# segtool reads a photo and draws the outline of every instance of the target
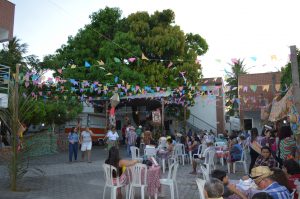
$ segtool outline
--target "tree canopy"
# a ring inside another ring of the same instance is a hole
[[[230,86],[230,88],[227,92],[226,90],[226,96],[227,100],[226,105],[227,106],[229,115],[233,116],[236,108],[238,108],[234,106],[237,106],[235,102],[235,98],[238,98],[238,81],[239,75],[247,73],[245,67],[244,60],[238,59],[233,63],[229,63],[229,64],[231,67],[231,71],[226,73],[226,77],[227,85],[225,86]]]
[[[90,15],[91,23],[86,25],[74,36],[69,36],[67,43],[58,48],[55,54],[46,56],[43,61],[42,67],[52,69],[56,71],[55,76],[59,76],[65,79],[97,81],[108,84],[127,83],[131,85],[139,85],[140,87],[149,86],[165,88],[169,87],[172,89],[182,86],[188,87],[197,83],[202,75],[201,70],[201,65],[196,61],[198,56],[205,54],[208,49],[207,41],[198,34],[184,33],[175,22],[175,13],[171,10],[156,11],[152,16],[146,12],[138,12],[131,14],[127,17],[121,18],[122,14],[120,9],[107,7]],[[90,63],[91,67],[83,67],[86,62]],[[63,67],[63,73],[59,74],[57,70]],[[141,59],[142,53],[147,59]],[[99,64],[100,60],[104,62],[104,65]],[[134,61],[127,61],[132,57]]]

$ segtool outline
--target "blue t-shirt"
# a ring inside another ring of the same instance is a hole
[[[240,144],[234,144],[230,151],[230,152],[232,159],[236,161],[241,160],[242,152],[242,148]]]
[[[78,142],[79,138],[78,134],[74,132],[70,132],[68,138],[69,142],[75,142],[73,143]]]

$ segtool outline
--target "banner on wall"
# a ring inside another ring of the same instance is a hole
[[[161,115],[160,110],[155,110],[157,111],[153,111],[152,114],[152,119],[153,123],[160,124],[161,124]]]

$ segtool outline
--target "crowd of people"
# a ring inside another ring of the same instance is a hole
[[[119,173],[114,175],[121,177],[125,166],[136,164],[136,160],[133,161],[121,160],[118,154],[119,145],[126,145],[128,158],[131,156],[130,146],[134,146],[142,150],[146,146],[153,146],[159,149],[158,152],[162,149],[170,155],[174,154],[175,145],[179,143],[184,145],[186,152],[190,152],[193,158],[191,174],[197,174],[197,166],[202,163],[209,155],[210,151],[216,151],[215,143],[221,140],[227,143],[227,151],[230,153],[226,160],[229,165],[242,159],[242,152],[251,158],[248,160],[249,166],[249,175],[242,178],[242,180],[252,179],[260,193],[251,192],[251,197],[255,199],[262,198],[271,198],[276,199],[285,198],[290,199],[293,193],[296,198],[297,196],[295,181],[300,178],[300,167],[298,163],[295,159],[297,149],[295,139],[289,126],[282,126],[280,129],[264,128],[260,135],[256,128],[251,129],[250,133],[244,132],[226,132],[219,136],[212,131],[201,131],[196,133],[190,130],[186,133],[174,133],[170,135],[162,136],[156,141],[153,137],[153,133],[148,129],[141,126],[134,127],[130,122],[123,127],[120,134],[116,131],[115,125],[109,128],[105,137],[109,154],[106,163],[114,166],[119,169]],[[249,198],[249,193],[246,193],[237,188],[235,184],[231,183],[226,172],[221,170],[216,169],[211,171],[210,179],[205,187],[207,198],[231,198],[230,196],[234,195],[238,198]],[[82,158],[82,162],[87,153],[87,161],[91,163],[91,153],[93,132],[86,128],[78,137],[77,128],[73,128],[69,135],[69,161],[72,162],[73,157],[77,161],[77,154],[78,144],[81,144]],[[216,185],[215,190],[219,190],[221,184],[223,189],[219,191],[209,191]],[[232,170],[232,165],[228,167]]]

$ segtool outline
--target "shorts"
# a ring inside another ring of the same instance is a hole
[[[81,151],[91,150],[92,146],[92,142],[87,142],[89,143],[82,143],[81,146]]]

